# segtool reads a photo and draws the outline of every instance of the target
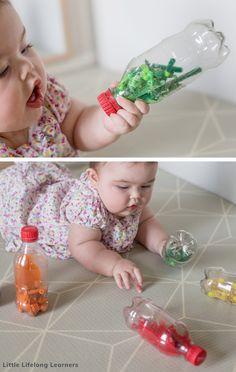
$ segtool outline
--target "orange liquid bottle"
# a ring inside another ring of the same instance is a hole
[[[14,262],[15,281],[16,293],[16,302],[18,311],[27,313],[30,315],[35,316],[40,312],[46,312],[48,305],[48,286],[47,279],[48,265],[46,257],[37,243],[38,237],[38,229],[34,226],[26,226],[21,229],[22,248],[16,254]]]

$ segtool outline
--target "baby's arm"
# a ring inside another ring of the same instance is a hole
[[[168,234],[164,229],[149,207],[148,206],[144,208],[141,216],[140,221],[138,232],[136,238],[136,240],[146,247],[146,248],[152,252],[157,253],[161,255],[162,250],[164,245],[168,238]]]
[[[148,113],[149,107],[147,104],[141,101],[137,101],[134,103],[120,96],[117,101],[122,108],[117,114],[112,114],[109,118],[99,106],[86,106],[72,98],[71,107],[62,124],[62,130],[73,147],[77,148],[83,151],[95,150],[106,146],[117,140],[121,135],[133,131],[139,124],[144,114]]]
[[[123,288],[130,289],[130,282],[133,282],[137,290],[141,291],[143,281],[141,273],[138,267],[131,261],[123,258],[116,252],[107,249],[101,241],[101,233],[99,229],[91,229],[75,224],[71,224],[69,231],[69,250],[73,257],[85,267],[89,270],[103,275],[111,277],[113,276],[119,288]]]

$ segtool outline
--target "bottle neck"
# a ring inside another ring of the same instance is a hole
[[[176,344],[178,345],[176,346],[178,350],[181,354],[186,355],[188,351],[191,346],[190,344],[186,344],[178,343],[180,344]]]
[[[29,254],[35,252],[37,249],[37,241],[28,242],[22,241],[22,250],[25,254]]]

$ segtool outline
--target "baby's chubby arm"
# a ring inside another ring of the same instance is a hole
[[[142,275],[139,269],[132,261],[122,258],[118,253],[108,249],[105,246],[101,241],[101,233],[99,229],[92,229],[76,224],[71,224],[69,230],[69,250],[73,257],[86,268],[91,271],[107,276],[111,277],[113,276],[119,288],[123,288],[130,289],[130,282],[133,282],[138,292],[141,292],[143,281]]]
[[[138,100],[134,102],[134,103],[122,97],[118,97],[117,100],[118,104],[122,107],[116,114],[113,114],[109,117],[104,113],[100,106],[96,105],[92,106],[86,106],[77,100],[73,99],[71,101],[71,107],[64,120],[61,127],[62,131],[66,136],[72,146],[83,151],[92,151],[106,146],[117,140],[121,135],[126,134],[136,129],[142,119],[143,115],[148,113],[150,107],[145,102]]]
[[[152,252],[157,253],[161,255],[162,250],[164,245],[168,238],[168,234],[162,226],[150,208],[150,207],[146,206],[142,212],[139,225],[138,232],[136,236],[136,240],[146,247],[146,248]]]

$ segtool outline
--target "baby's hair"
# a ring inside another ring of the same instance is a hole
[[[106,164],[106,162],[89,162],[89,167],[96,170],[102,166]]]
[[[11,4],[10,0],[0,0],[0,11],[2,7],[3,9],[3,6],[10,5],[11,5]]]
[[[97,170],[106,164],[108,162],[90,162],[89,165],[90,168]],[[144,163],[151,164],[158,164],[158,162],[146,162]],[[136,163],[138,162],[134,162],[132,163]]]
[[[10,5],[11,4],[9,0],[0,0],[0,6],[4,5],[8,5],[6,4]]]

